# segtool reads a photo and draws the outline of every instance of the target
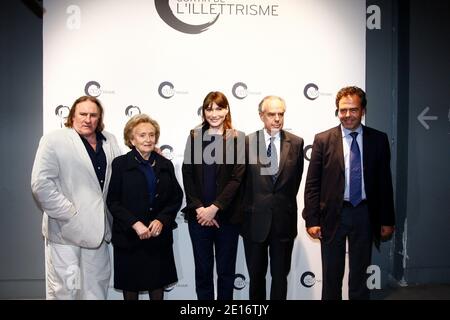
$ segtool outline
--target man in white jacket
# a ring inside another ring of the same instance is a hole
[[[46,286],[46,299],[106,299],[111,270],[108,246],[111,237],[110,218],[105,202],[111,173],[111,161],[121,153],[115,137],[110,133],[103,131],[103,108],[98,98],[84,96],[77,99],[72,106],[64,129],[57,130],[42,137],[36,155],[32,172],[31,185],[33,195],[43,211],[42,231],[45,238]]]

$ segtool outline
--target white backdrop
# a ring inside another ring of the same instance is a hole
[[[74,99],[86,94],[98,96],[105,108],[105,129],[113,133],[121,142],[123,128],[130,115],[140,112],[148,114],[159,122],[161,129],[160,146],[166,145],[173,149],[171,156],[181,183],[181,164],[185,140],[190,129],[199,124],[201,120],[197,112],[206,94],[213,90],[223,91],[229,99],[234,127],[247,133],[263,128],[257,110],[258,103],[266,95],[272,94],[282,96],[287,102],[285,128],[305,139],[306,155],[310,155],[309,147],[315,134],[338,124],[334,114],[334,96],[342,86],[355,85],[365,88],[365,37],[366,15],[365,0],[215,0],[205,1],[183,0],[70,0],[44,0],[44,134],[61,126]],[[320,299],[321,286],[320,244],[306,236],[302,217],[304,184],[308,164],[306,160],[302,182],[298,196],[299,213],[298,226],[299,234],[295,242],[288,288],[288,299]],[[194,268],[191,245],[186,223],[179,214],[174,243],[179,282],[165,294],[167,299],[195,299]],[[235,284],[235,299],[248,299],[248,279],[242,243],[240,239]],[[109,298],[121,300],[121,293],[111,288]]]

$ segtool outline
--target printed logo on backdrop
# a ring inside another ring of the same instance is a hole
[[[166,159],[171,160],[174,158],[173,151],[174,151],[173,147],[167,144],[165,144],[160,147],[161,153]]]
[[[203,24],[195,25],[186,23],[177,18],[170,7],[169,0],[155,0],[155,6],[158,14],[165,23],[174,29],[180,32],[190,34],[198,34],[205,31],[216,22],[219,17],[218,13],[215,18],[211,21]],[[178,8],[181,4],[177,2],[177,12],[179,12]],[[184,3],[185,5],[188,3]]]
[[[60,128],[62,128],[64,127],[68,117],[70,110],[71,109],[67,106],[63,105],[58,105],[55,109],[55,114],[57,117]]]
[[[301,275],[300,282],[304,287],[309,288],[313,287],[316,281],[315,279],[315,275],[314,273],[310,271],[306,271]]]
[[[188,94],[188,92],[187,91],[183,91],[175,90],[175,86],[169,81],[165,81],[161,83],[158,88],[158,93],[161,97],[165,99],[169,99],[173,97],[176,94]]]
[[[306,85],[304,89],[304,95],[307,99],[312,100],[314,100],[318,98],[319,94],[319,89],[317,85],[313,83],[310,83]]]
[[[172,8],[170,5],[170,0],[154,0],[156,10],[161,19],[170,27],[180,32],[188,34],[199,34],[207,30],[216,23],[221,15],[226,16],[265,16],[269,17],[274,16],[278,16],[279,5],[275,4],[261,4],[255,0],[254,3],[248,3],[248,1],[238,0],[216,0],[212,1],[184,0],[172,1]],[[194,20],[196,23],[190,22]]]
[[[96,81],[90,81],[86,83],[85,88],[85,94],[93,97],[97,97],[101,95],[101,88],[100,84]]]
[[[126,107],[125,111],[125,115],[129,118],[130,118],[135,115],[141,114],[141,111],[139,107],[137,106],[130,105]]]
[[[169,292],[173,290],[175,288],[176,284],[174,284],[165,288],[164,289],[165,292]]]
[[[85,94],[92,97],[98,97],[102,94],[104,93],[107,94],[113,94],[116,92],[112,90],[107,90],[101,89],[101,87],[100,83],[94,80],[86,83],[84,90]]]
[[[311,159],[312,145],[306,145],[304,148],[304,159],[308,161],[312,160]]]
[[[310,100],[315,100],[320,96],[331,96],[332,94],[319,91],[319,88],[317,84],[313,83],[308,83],[304,88],[303,93],[306,98]]]
[[[232,88],[232,93],[234,97],[240,100],[242,100],[246,98],[249,94],[252,95],[261,95],[261,92],[257,92],[248,90],[248,87],[246,83],[240,82],[238,82],[234,84]]]
[[[241,290],[245,288],[248,283],[246,280],[245,276],[242,274],[235,274],[234,287],[234,289],[239,290]]]
[[[232,88],[232,93],[235,98],[243,100],[247,95],[247,86],[246,84],[241,82],[238,82],[234,84]]]
[[[174,287],[188,287],[188,284],[179,283],[175,283],[177,284],[174,284],[165,288],[164,289],[165,292],[169,292],[173,290],[174,289],[176,288]]]
[[[167,99],[171,98],[174,94],[174,86],[171,82],[165,81],[160,84],[158,88],[158,92],[161,97]]]

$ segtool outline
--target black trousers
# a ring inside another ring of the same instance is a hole
[[[247,267],[250,277],[249,300],[266,300],[266,276],[268,265],[268,260],[270,256],[271,281],[270,300],[286,300],[287,292],[287,277],[289,273],[291,264],[291,258],[294,240],[281,240],[277,239],[270,234],[264,242],[254,242],[244,238],[244,244]]]
[[[237,225],[220,223],[220,228],[201,226],[196,220],[189,220],[188,226],[193,248],[195,267],[195,277],[196,289],[198,300],[214,300],[214,282],[213,278],[214,272],[214,259],[216,263],[217,279],[217,300],[233,300],[233,295],[235,275],[235,268],[238,245],[239,229]]]
[[[372,248],[372,232],[367,204],[363,202],[355,208],[345,202],[342,211],[340,224],[332,241],[328,243],[321,241],[321,248],[323,276],[322,300],[342,300],[342,286],[345,266],[346,246],[346,240],[348,240],[349,270],[349,300],[368,300],[370,297],[370,292],[367,285],[368,274],[367,269],[371,262]]]

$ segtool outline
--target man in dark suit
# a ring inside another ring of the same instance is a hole
[[[366,111],[366,96],[364,91],[357,87],[345,87],[338,92],[336,99],[336,112],[341,124],[315,136],[305,187],[305,206],[303,212],[308,234],[313,238],[321,240],[322,267],[323,277],[322,300],[342,299],[342,283],[344,274],[346,247],[346,240],[348,240],[349,266],[349,299],[369,299],[369,290],[367,284],[367,267],[371,264],[372,244],[373,239],[378,249],[380,240],[388,238],[393,234],[395,222],[392,181],[390,167],[390,147],[386,133],[361,125],[361,120]]]
[[[247,166],[244,196],[244,222],[242,232],[244,243],[247,266],[250,278],[250,292],[249,299],[254,300],[266,300],[266,276],[268,264],[268,251],[269,251],[272,282],[271,286],[270,299],[275,300],[285,300],[287,293],[287,276],[290,270],[292,252],[294,240],[297,234],[297,203],[296,199],[303,171],[303,139],[283,130],[284,116],[286,105],[282,98],[274,96],[268,96],[263,99],[259,105],[259,114],[265,128],[246,136],[246,156]]]

